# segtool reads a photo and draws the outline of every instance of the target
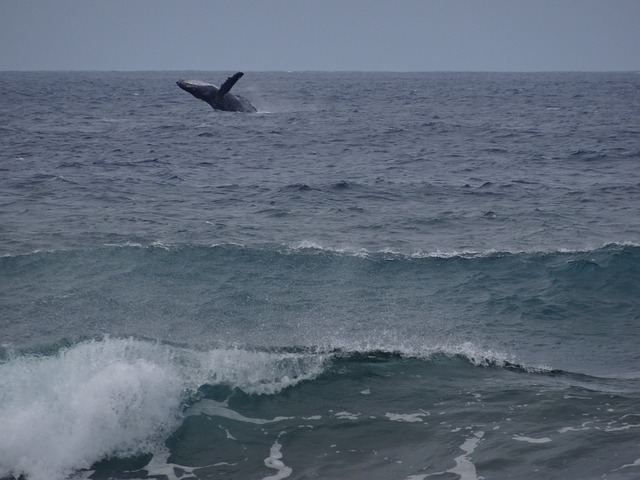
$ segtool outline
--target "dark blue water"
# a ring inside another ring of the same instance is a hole
[[[258,114],[220,113],[175,87],[175,80],[186,76],[220,84],[229,72],[22,73],[0,72],[0,405],[0,477],[42,479],[88,478],[381,479],[631,479],[640,477],[640,173],[640,75],[629,73],[481,74],[411,73],[247,73],[234,89],[258,107]]]

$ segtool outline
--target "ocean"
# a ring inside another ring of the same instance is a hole
[[[351,480],[640,479],[640,75],[636,73],[448,73],[248,72],[232,91],[251,100],[258,114],[215,111],[175,86],[180,77],[220,83],[232,72],[0,72],[0,479],[124,479],[347,479]]]

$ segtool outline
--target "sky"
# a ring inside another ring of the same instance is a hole
[[[84,70],[327,71],[640,71],[640,0],[209,0],[0,0],[0,71],[23,70]]]

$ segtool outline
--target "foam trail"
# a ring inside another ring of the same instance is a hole
[[[551,439],[547,437],[537,438],[515,435],[517,436],[513,436],[513,440],[534,444],[540,444],[547,443],[551,442]]]
[[[629,464],[626,464],[620,467],[613,470],[611,471],[613,472],[628,468],[633,467],[640,467],[640,458],[638,459],[636,459],[633,463]]]
[[[194,473],[195,467],[188,467],[169,462],[170,453],[166,448],[162,448],[160,451],[155,453],[149,463],[144,468],[147,472],[147,476],[156,476],[165,477],[169,480],[183,480],[197,478]],[[179,478],[176,474],[176,467],[184,472]]]
[[[414,475],[410,476],[405,480],[423,480],[429,477],[444,475],[448,473],[458,474],[461,480],[477,480],[482,477],[477,477],[476,467],[471,461],[469,457],[475,450],[484,436],[484,431],[476,431],[471,437],[467,438],[459,448],[465,453],[455,458],[456,465],[452,468],[445,471],[422,475]]]
[[[276,474],[265,477],[263,480],[280,480],[288,477],[292,474],[292,469],[284,464],[285,463],[281,460],[283,456],[281,452],[282,445],[276,440],[270,450],[270,457],[265,458],[264,462],[267,467],[278,470]]]
[[[273,419],[263,419],[246,417],[228,408],[227,402],[219,402],[209,399],[203,399],[188,409],[185,413],[186,416],[190,416],[201,415],[222,417],[237,421],[261,425],[269,423],[277,422],[294,418],[295,417],[276,417]]]
[[[484,435],[484,431],[479,431],[474,433],[473,437],[466,439],[460,449],[464,451],[465,453],[455,458],[456,466],[448,471],[460,475],[460,480],[477,480],[476,469],[468,456],[474,452]]]

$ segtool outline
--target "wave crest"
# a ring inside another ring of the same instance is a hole
[[[0,366],[0,422],[3,426],[3,434],[0,440],[0,478],[25,474],[32,480],[67,478],[75,470],[89,467],[101,458],[111,455],[130,455],[152,451],[177,425],[184,406],[200,385],[207,384],[227,384],[253,394],[274,394],[303,380],[312,378],[323,370],[324,356],[286,352],[255,352],[233,348],[201,351],[130,338],[118,339],[106,338],[101,340],[91,340],[62,348],[52,355],[6,355]]]

